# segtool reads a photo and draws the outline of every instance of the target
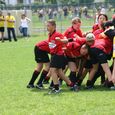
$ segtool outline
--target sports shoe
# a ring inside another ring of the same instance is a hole
[[[91,86],[86,86],[85,89],[90,90],[91,90],[95,87]]]
[[[59,94],[61,90],[59,89],[60,90],[56,90],[54,87],[52,90],[47,93],[50,94]]]
[[[115,86],[111,86],[113,87],[110,87],[111,90],[115,90]]]
[[[53,86],[49,86],[49,89],[53,90],[51,89],[55,88]]]
[[[28,83],[27,88],[34,88],[35,86],[33,84],[29,84]]]
[[[41,84],[38,85],[38,83],[35,87],[38,89],[44,89],[44,86]]]
[[[76,83],[74,86],[70,88],[70,90],[75,91],[79,91],[80,88],[79,87]]]

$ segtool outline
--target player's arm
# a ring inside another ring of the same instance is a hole
[[[55,39],[63,43],[73,42],[72,41],[74,40],[72,38],[68,38],[68,40],[65,36],[63,39],[60,39],[60,37],[56,37]]]

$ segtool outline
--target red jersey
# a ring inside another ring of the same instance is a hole
[[[101,29],[97,29],[97,30],[93,32],[94,35],[96,39],[98,39],[100,34],[105,31]]]
[[[79,57],[80,55],[80,51],[81,45],[78,43],[74,42],[70,42],[66,45],[66,49],[65,52],[66,56],[73,58],[75,57]]]
[[[60,33],[55,31],[51,34],[49,34],[48,42],[50,51],[51,54],[62,55],[64,55],[64,52],[62,46],[63,48],[63,43],[55,39],[56,37],[60,37],[58,38],[62,39],[65,37]]]
[[[45,41],[38,42],[35,46],[39,47],[39,49],[45,51],[49,53],[50,51],[48,43],[48,40],[43,40]]]
[[[103,51],[107,54],[111,54],[110,53],[112,50],[112,42],[109,38],[106,38],[102,39],[96,39],[95,42],[91,47],[93,48],[94,47],[99,49]]]
[[[64,35],[67,39],[70,38],[75,38],[77,36],[82,37],[82,32],[79,28],[79,30],[76,30],[72,27],[68,28],[64,33]]]
[[[74,38],[73,41],[81,45],[85,44],[86,42],[86,38],[82,37],[83,38],[79,37],[81,38]]]
[[[98,24],[94,24],[92,28],[92,33],[99,29],[99,25]]]

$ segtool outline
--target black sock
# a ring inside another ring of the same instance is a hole
[[[43,81],[48,73],[47,71],[43,70],[40,77],[39,81],[37,82],[38,86],[40,83],[41,85]]]
[[[87,80],[86,86],[88,87],[91,86],[92,88],[93,84],[92,86],[92,81],[91,80]]]
[[[54,86],[55,90],[59,90],[59,84],[55,84]]]
[[[76,83],[77,79],[76,74],[76,72],[70,72],[69,79],[70,77],[71,82]]]
[[[44,80],[44,82],[49,82],[50,78],[49,76],[46,76]]]
[[[51,81],[50,86],[50,87],[54,87],[54,85],[53,81]]]
[[[32,77],[29,83],[31,85],[33,85],[35,81],[40,73],[41,72],[39,72],[35,70],[33,73]]]
[[[108,81],[108,88],[113,87],[111,86],[115,86],[114,85],[112,81]]]
[[[78,80],[77,81],[78,86],[81,86],[83,80],[80,79]]]

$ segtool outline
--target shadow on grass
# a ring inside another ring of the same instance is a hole
[[[100,92],[98,91],[103,92],[103,91],[106,92],[104,91],[109,92],[113,91],[111,90],[110,89],[99,85],[94,85],[96,86],[92,89],[87,89],[86,90],[85,85],[82,85],[79,90],[75,91],[70,90],[70,87],[68,87],[64,84],[65,85],[61,86],[61,92],[57,94],[56,92],[56,94],[54,93],[49,94],[49,93],[51,90],[47,87],[43,88],[45,89],[40,89],[34,88],[29,91],[37,93],[43,93],[43,96],[50,96],[48,95],[53,96],[57,95],[58,96],[63,95],[67,93],[72,93],[77,94],[81,92],[81,93],[84,92]]]

